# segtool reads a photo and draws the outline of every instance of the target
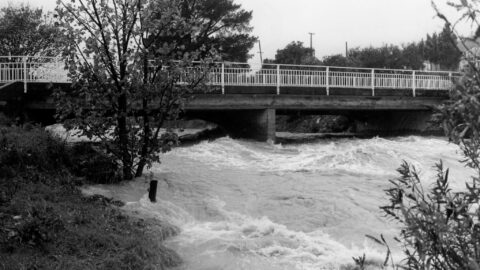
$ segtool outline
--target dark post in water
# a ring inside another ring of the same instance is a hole
[[[156,202],[156,198],[157,188],[158,181],[156,180],[152,180],[150,183],[149,194],[149,198],[151,202]]]

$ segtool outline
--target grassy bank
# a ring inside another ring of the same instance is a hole
[[[83,197],[77,187],[89,181],[106,182],[115,180],[115,170],[114,165],[88,144],[71,146],[38,128],[25,129],[0,127],[0,269],[162,269],[180,264],[180,259],[175,253],[161,245],[161,241],[177,233],[176,229],[157,220],[131,217],[121,210],[122,203],[99,196]]]

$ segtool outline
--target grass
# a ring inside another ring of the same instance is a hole
[[[177,233],[176,229],[155,219],[143,219],[126,215],[121,209],[122,203],[99,196],[84,197],[77,188],[86,181],[85,166],[93,165],[88,162],[79,162],[78,158],[99,161],[105,157],[97,157],[94,151],[83,151],[81,155],[71,155],[77,150],[36,127],[28,130],[20,128],[0,128],[0,269],[162,269],[179,265],[181,261],[175,253],[162,246],[161,242]],[[101,177],[111,177],[112,173],[104,173],[91,178],[101,182],[108,182]]]

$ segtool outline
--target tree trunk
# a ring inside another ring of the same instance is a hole
[[[143,171],[147,161],[147,157],[150,145],[150,132],[151,134],[150,122],[148,112],[148,101],[146,96],[142,100],[142,105],[143,109],[142,113],[143,123],[143,135],[142,148],[140,154],[140,160],[138,165],[136,169],[135,177],[139,177],[143,175]],[[148,65],[148,59],[147,55],[144,55],[143,62],[143,80],[144,88],[148,83],[148,78],[149,74]]]
[[[140,160],[138,165],[136,171],[135,177],[139,177],[143,175],[143,170],[146,164],[147,156],[149,154],[150,142],[150,133],[151,135],[150,121],[148,115],[147,107],[148,103],[147,99],[144,98],[142,102],[143,102],[142,107],[143,105],[143,115],[142,117],[144,122],[144,126],[142,147],[140,155]]]
[[[128,149],[129,140],[128,139],[127,114],[127,101],[126,94],[121,94],[118,99],[119,116],[117,117],[119,135],[119,139],[122,162],[123,177],[125,180],[129,180],[133,179],[132,168],[133,166],[131,156]]]

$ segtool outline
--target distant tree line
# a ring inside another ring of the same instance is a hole
[[[436,65],[443,70],[457,69],[462,54],[456,45],[457,37],[453,35],[447,24],[440,33],[435,33],[418,42],[409,43],[401,46],[393,45],[386,45],[379,47],[355,48],[350,50],[346,56],[340,54],[327,56],[321,60],[315,57],[313,49],[304,46],[302,42],[292,42],[282,49],[278,49],[274,59],[265,59],[265,63],[287,64],[310,65],[323,65],[345,67],[384,68],[395,69],[423,69],[426,61]]]

